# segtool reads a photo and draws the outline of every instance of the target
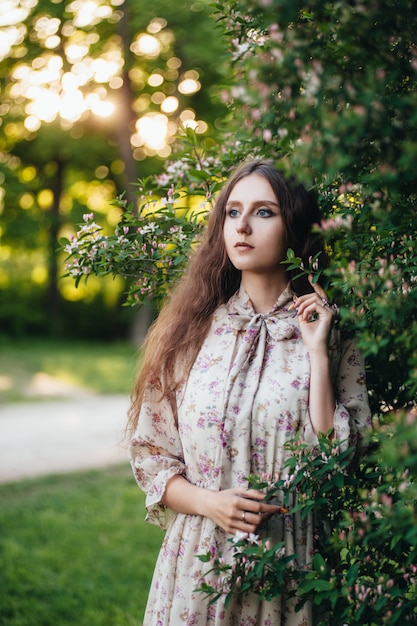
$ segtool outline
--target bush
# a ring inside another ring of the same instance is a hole
[[[298,504],[285,514],[290,516],[300,510],[302,518],[312,515],[315,528],[315,551],[308,569],[297,569],[295,556],[285,555],[283,544],[271,545],[270,540],[244,534],[231,540],[234,545],[234,562],[232,566],[223,564],[221,554],[210,552],[200,557],[218,576],[219,585],[215,587],[203,582],[199,589],[213,601],[223,594],[227,600],[233,595],[245,593],[250,590],[267,599],[282,594],[296,597],[299,609],[307,600],[313,603],[316,626],[337,626],[392,625],[402,623],[415,624],[417,619],[417,446],[415,436],[416,414],[408,413],[373,437],[366,461],[351,470],[351,450],[343,450],[336,442],[320,436],[318,449],[311,450],[299,441],[289,445],[293,453],[286,465],[288,475],[271,486],[256,477],[251,478],[253,487],[266,490],[267,498],[279,493],[284,507],[293,501],[293,490],[298,492]]]
[[[318,548],[310,572],[297,573],[300,603],[312,597],[322,624],[395,624],[402,621],[415,622],[416,497],[415,400],[417,388],[417,227],[415,167],[417,152],[417,46],[413,3],[408,0],[378,0],[330,3],[326,0],[251,0],[216,3],[217,16],[230,43],[230,73],[229,104],[233,117],[221,146],[210,147],[187,130],[176,156],[159,179],[141,181],[143,203],[138,215],[131,218],[128,207],[113,240],[100,239],[106,257],[81,231],[69,245],[69,272],[125,273],[125,267],[139,279],[130,283],[129,302],[160,301],[189,256],[200,232],[200,220],[184,209],[196,195],[208,211],[214,194],[233,165],[246,156],[272,157],[284,172],[293,174],[317,191],[324,219],[317,226],[324,234],[331,263],[326,273],[329,295],[339,303],[342,329],[355,330],[357,341],[367,361],[368,388],[377,427],[372,457],[352,473],[345,471],[344,459],[336,458],[331,443],[322,441],[318,457],[301,450],[301,466],[293,483],[306,494],[302,510],[326,513],[334,529]],[[276,548],[250,546],[250,559],[254,562],[276,562]],[[314,494],[307,476],[323,472],[319,488],[323,501]],[[170,230],[174,220],[187,238],[170,240]],[[287,576],[286,568],[279,570],[279,562],[270,569],[271,576]],[[244,540],[237,547],[236,560],[248,549]],[[143,231],[147,218],[154,225],[152,233]],[[230,593],[240,593],[232,574]],[[129,254],[135,244],[142,253]],[[128,240],[122,244],[118,239],[123,233]],[[274,578],[275,594],[281,587]]]

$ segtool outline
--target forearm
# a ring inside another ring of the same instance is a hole
[[[237,531],[252,533],[256,531],[258,525],[275,513],[281,511],[281,507],[263,502],[266,494],[256,490],[249,490],[244,487],[233,488],[217,491],[198,487],[189,483],[183,476],[176,475],[168,481],[162,501],[165,506],[179,513],[191,515],[198,515],[209,518],[217,525],[227,532],[233,534]]]
[[[317,433],[326,433],[333,428],[333,423],[335,408],[335,396],[331,379],[330,366],[330,361],[328,353],[323,351],[318,353],[310,353],[310,363],[311,367],[310,382],[309,405],[309,412],[314,431]]]
[[[210,490],[195,486],[189,482],[183,476],[177,475],[171,478],[168,482],[162,500],[162,504],[171,509],[179,513],[207,516],[207,503],[210,499],[210,495],[214,492]]]

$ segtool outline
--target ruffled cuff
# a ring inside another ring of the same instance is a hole
[[[174,475],[184,475],[185,469],[184,465],[179,462],[166,470],[159,472],[147,493],[145,504],[147,512],[145,520],[150,523],[161,527],[162,530],[166,530],[170,515],[171,515],[172,511],[162,504],[161,500],[165,492],[167,483]]]
[[[333,420],[333,428],[334,438],[341,442],[340,450],[344,450],[352,445],[356,445],[358,437],[357,428],[348,411],[342,404],[337,402],[336,405]],[[303,441],[312,447],[318,445],[318,438],[315,432],[310,417],[304,427],[303,436]]]

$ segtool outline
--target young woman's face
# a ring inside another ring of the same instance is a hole
[[[284,224],[278,202],[270,183],[262,176],[255,174],[250,174],[242,179],[234,186],[226,205],[226,213],[224,225],[224,237],[226,250],[229,258],[234,267],[244,273],[282,275],[285,271],[283,266],[278,264],[286,257],[287,244]]]

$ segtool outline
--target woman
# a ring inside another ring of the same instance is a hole
[[[341,345],[333,328],[335,312],[326,300],[323,289],[304,280],[291,281],[283,263],[289,246],[306,262],[317,252],[319,243],[311,228],[320,218],[314,197],[301,186],[285,179],[269,161],[254,161],[243,164],[225,185],[210,216],[205,237],[192,259],[189,268],[149,334],[142,364],[134,389],[128,423],[134,434],[130,447],[133,470],[138,484],[146,493],[147,520],[167,530],[156,566],[143,625],[280,625],[303,626],[311,624],[311,609],[307,605],[299,613],[281,598],[262,603],[254,593],[225,607],[220,600],[211,607],[201,593],[195,592],[204,574],[204,566],[196,557],[214,546],[230,561],[230,537],[238,531],[269,536],[276,542],[285,540],[287,553],[297,553],[300,566],[309,562],[313,530],[296,515],[283,519],[278,504],[264,504],[262,492],[247,489],[249,474],[266,475],[278,480],[288,453],[283,445],[301,431],[304,440],[314,446],[318,433],[334,432],[334,436],[350,445],[370,422],[363,363],[352,343]]]

